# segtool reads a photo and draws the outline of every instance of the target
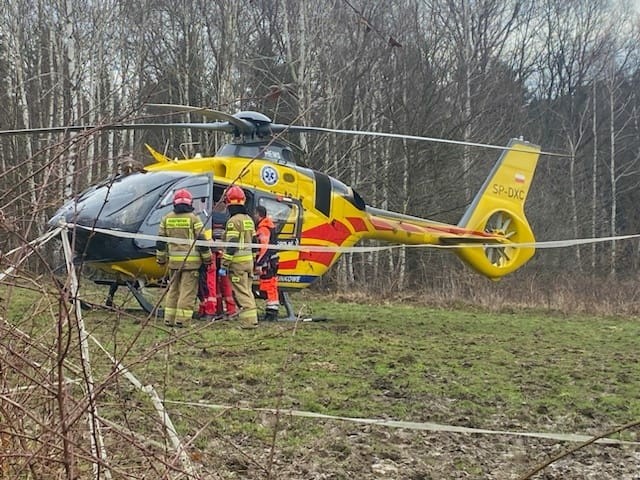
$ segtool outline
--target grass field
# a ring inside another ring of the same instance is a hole
[[[289,410],[341,417],[439,424],[497,431],[595,435],[640,419],[640,322],[634,318],[570,316],[538,311],[491,313],[479,311],[436,309],[418,305],[351,302],[309,293],[293,297],[297,308],[325,321],[297,323],[262,323],[257,331],[242,331],[230,322],[208,323],[194,321],[191,328],[171,331],[140,314],[99,310],[83,314],[86,330],[144,385],[152,385],[162,400],[199,478],[350,479],[522,478],[540,463],[571,448],[575,443],[514,435],[424,430],[369,424],[352,420],[293,416]],[[117,478],[165,478],[171,470],[184,468],[170,447],[148,394],[137,389],[121,375],[95,343],[90,342],[91,365],[97,388],[97,407],[105,422],[107,455]],[[68,376],[82,379],[76,333],[56,329],[56,302],[32,289],[0,290],[6,304],[2,349],[4,390],[51,377],[63,342]],[[640,444],[590,445],[554,463],[532,478],[640,479]],[[631,443],[639,441],[637,425],[611,437]],[[13,402],[38,410],[43,407],[32,395]],[[26,358],[49,367],[46,375],[32,372]],[[1,413],[15,430],[16,417],[6,405]],[[79,417],[72,426],[86,438],[85,417]],[[17,340],[12,328],[17,327],[31,340]],[[82,388],[72,387],[72,396],[83,398]],[[87,461],[78,459],[78,469],[88,471]]]

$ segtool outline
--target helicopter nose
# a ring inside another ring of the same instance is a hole
[[[55,215],[48,220],[47,225],[51,227],[56,227],[60,225],[62,223],[63,217],[61,214],[56,213]]]
[[[57,210],[55,214],[48,220],[47,225],[51,227],[58,227],[63,225],[72,221],[71,215],[73,206],[72,201]]]
[[[50,226],[60,226],[61,222],[68,226],[69,234],[74,236],[74,245],[76,253],[80,253],[83,258],[101,261],[114,261],[114,259],[131,258],[144,254],[149,255],[150,247],[137,245],[135,237],[154,208],[177,181],[184,179],[187,175],[183,172],[165,172],[147,173],[138,172],[110,179],[90,187],[59,209],[48,222]]]
[[[78,207],[72,201],[71,204],[60,209],[47,222],[50,227],[68,226],[67,232],[74,248],[74,262],[86,262],[109,263],[134,259],[144,256],[145,252],[136,246],[132,238],[121,238],[96,230],[104,228],[108,229],[113,228],[120,231],[124,231],[114,224],[105,222],[100,218],[91,218],[78,213]]]

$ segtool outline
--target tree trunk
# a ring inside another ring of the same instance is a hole
[[[615,79],[613,77],[614,73],[612,68],[611,77],[612,75],[609,92],[609,115],[610,159],[610,186],[611,190],[610,195],[611,202],[610,219],[610,236],[616,236],[617,196],[616,161],[616,146],[615,123],[615,108],[614,103],[615,99],[614,88]],[[609,273],[612,278],[615,278],[616,272],[616,242],[612,241],[610,245],[610,251],[609,262],[610,264]]]
[[[67,124],[73,125],[78,123],[78,90],[80,81],[77,68],[77,56],[74,37],[73,22],[73,4],[72,0],[64,0],[64,6],[62,10],[64,12],[62,36],[62,48],[60,62],[59,64],[62,69],[66,67],[65,90],[63,93],[67,100],[66,105],[68,109],[65,120]],[[71,198],[75,190],[75,176],[77,167],[78,155],[78,145],[76,141],[77,133],[71,131],[70,136],[69,146],[66,157],[65,182],[64,198]]]
[[[598,164],[599,159],[598,152],[598,136],[597,113],[597,91],[596,87],[597,83],[594,79],[592,90],[593,99],[592,124],[593,146],[593,154],[591,178],[591,234],[592,238],[596,237],[598,233],[597,228],[597,208],[598,188],[597,184]],[[590,263],[592,275],[594,275],[596,271],[597,248],[596,243],[592,243],[591,248],[591,256]]]
[[[568,141],[570,148],[569,171],[569,191],[571,210],[571,220],[573,236],[575,238],[580,238],[579,225],[580,220],[578,214],[577,202],[575,165],[576,163],[576,148],[571,137]],[[582,270],[580,246],[576,246],[574,250],[575,260],[575,264],[580,272]]]

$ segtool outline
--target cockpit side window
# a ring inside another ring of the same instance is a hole
[[[157,235],[160,222],[163,216],[170,212],[173,207],[173,196],[175,191],[183,188],[189,190],[193,197],[194,212],[200,217],[203,222],[208,222],[211,205],[211,177],[205,175],[191,176],[177,182],[169,188],[151,211],[139,229],[142,234]],[[153,248],[156,241],[141,239],[136,239],[135,242],[139,248]]]
[[[299,207],[296,203],[292,202],[279,201],[279,200],[266,197],[259,198],[258,204],[265,207],[269,216],[271,217],[276,225],[276,230],[279,239],[292,238],[297,237],[299,230]]]
[[[210,203],[210,188],[208,176],[199,176],[185,179],[185,180],[176,184],[166,192],[161,201],[158,203],[145,222],[145,226],[155,227],[157,228],[163,216],[173,208],[173,195],[176,190],[184,188],[192,192],[193,200],[194,213],[198,214],[204,222],[207,218],[208,212],[208,207]]]

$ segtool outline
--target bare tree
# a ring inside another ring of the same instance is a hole
[[[63,125],[76,122],[101,123],[141,115],[140,105],[146,101],[203,104],[224,110],[257,109],[284,121],[341,128],[373,129],[496,143],[521,134],[547,147],[573,151],[573,162],[547,162],[543,167],[550,178],[568,179],[562,182],[541,181],[529,204],[536,231],[549,238],[572,236],[596,235],[623,231],[631,213],[627,200],[635,176],[632,131],[634,111],[629,85],[637,64],[621,59],[638,54],[631,30],[631,17],[618,8],[623,2],[574,0],[457,2],[410,0],[382,2],[334,1],[303,4],[286,0],[239,2],[192,0],[178,2],[139,0],[127,4],[114,0],[97,3],[77,0],[36,1],[8,0],[0,15],[5,41],[0,44],[0,63],[11,73],[0,80],[1,126],[21,127]],[[307,163],[350,184],[371,204],[451,221],[463,211],[475,187],[485,175],[486,153],[470,149],[355,138],[302,137],[294,139],[307,153]],[[208,151],[217,140],[202,132],[110,132],[63,145],[56,134],[41,139],[1,138],[2,191],[15,213],[36,212],[34,235],[42,232],[57,199],[71,196],[114,169],[114,160],[126,153],[144,155],[143,142],[159,145],[171,156],[180,156],[181,143],[202,142]],[[422,268],[399,252],[343,260],[345,279],[368,275],[372,271],[396,270],[407,281]],[[578,247],[569,254],[548,253],[548,265],[579,266],[595,269],[598,247],[591,248],[588,262]],[[428,252],[422,256],[451,267],[450,261]],[[619,255],[608,249],[609,263],[620,264]],[[604,72],[614,59],[614,75]],[[548,211],[555,211],[554,222],[548,220]]]

